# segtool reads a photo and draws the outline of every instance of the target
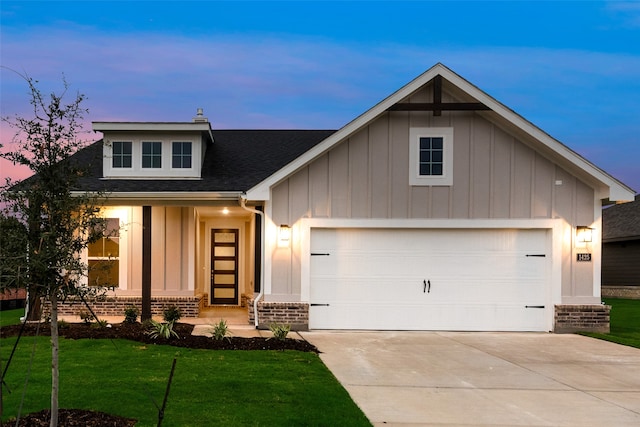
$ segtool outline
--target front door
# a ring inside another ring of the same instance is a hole
[[[238,304],[238,229],[211,229],[211,304]]]

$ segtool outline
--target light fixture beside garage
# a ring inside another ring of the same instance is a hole
[[[278,246],[283,247],[289,247],[290,243],[291,235],[291,229],[289,225],[283,224],[281,224],[279,228],[278,239]]]
[[[576,229],[576,241],[579,243],[591,243],[593,238],[593,228],[591,228],[587,226],[577,226]]]

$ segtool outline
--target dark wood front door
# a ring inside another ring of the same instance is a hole
[[[238,229],[211,229],[211,304],[238,304]]]

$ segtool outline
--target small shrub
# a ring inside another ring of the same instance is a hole
[[[151,327],[146,333],[153,339],[162,338],[168,339],[174,337],[179,338],[178,334],[173,330],[174,322],[161,323],[150,319]]]
[[[291,326],[287,324],[280,324],[274,323],[269,326],[270,331],[273,333],[273,337],[277,340],[282,341],[286,340],[286,338],[289,332],[290,332]]]
[[[108,326],[108,324],[107,320],[101,319],[103,320],[96,320],[96,322],[91,324],[91,327],[94,328],[104,328]]]
[[[136,323],[138,318],[139,312],[138,308],[132,305],[125,308],[124,314],[125,316],[124,322],[127,323]]]
[[[59,319],[58,322],[58,329],[65,329],[69,327],[68,321],[67,323],[64,319]]]
[[[94,316],[87,310],[80,310],[78,314],[78,315],[84,323],[89,324],[94,320]]]
[[[147,319],[142,322],[142,326],[144,330],[148,330],[152,328],[153,326],[152,319]]]
[[[215,325],[213,325],[212,337],[216,340],[221,340],[225,338],[229,339],[228,338],[227,335],[229,334],[229,330],[226,321],[222,318],[219,323]]]
[[[166,323],[167,322],[177,322],[182,316],[182,314],[180,308],[174,305],[173,305],[164,309],[163,313],[163,317]]]

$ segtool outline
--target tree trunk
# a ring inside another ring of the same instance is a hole
[[[28,293],[28,307],[27,320],[32,321],[40,321],[42,316],[42,310],[41,301],[39,295]]]
[[[51,335],[52,357],[52,376],[51,399],[51,412],[50,427],[57,427],[58,423],[58,403],[59,381],[59,354],[58,320],[57,301],[57,296],[55,290],[52,290],[50,298],[51,306]]]

